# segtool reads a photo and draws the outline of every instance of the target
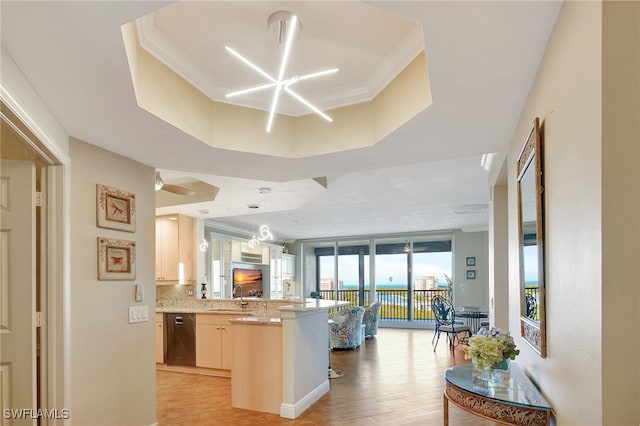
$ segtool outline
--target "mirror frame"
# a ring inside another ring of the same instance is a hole
[[[517,161],[517,192],[518,214],[520,286],[520,321],[521,337],[539,353],[542,358],[546,358],[546,302],[545,264],[544,229],[544,215],[542,169],[543,157],[540,123],[540,119],[536,116]],[[538,260],[538,302],[537,311],[539,315],[539,321],[535,321],[527,316],[524,269],[524,237],[523,208],[521,186],[521,181],[526,172],[531,170],[535,172],[536,236]]]

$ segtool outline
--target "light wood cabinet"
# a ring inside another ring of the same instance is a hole
[[[238,367],[231,376],[232,407],[276,414],[280,414],[280,408],[283,401],[283,332],[281,324],[275,324],[262,325],[238,322],[234,322],[234,336],[233,347]],[[308,383],[308,377],[301,378],[296,377],[299,383]],[[311,370],[317,370],[317,366],[310,365]],[[290,393],[295,394],[292,386]]]
[[[156,350],[156,363],[164,363],[164,331],[163,314],[159,313],[155,313],[156,333],[155,332],[156,337],[155,345]]]
[[[229,316],[222,315],[202,314],[196,314],[196,366],[216,369],[231,370],[232,366],[231,329],[229,321]]]
[[[156,216],[156,284],[183,284],[195,282],[194,263],[195,244],[194,229],[194,218],[182,215]]]

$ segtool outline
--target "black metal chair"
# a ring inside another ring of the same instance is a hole
[[[435,352],[441,333],[446,333],[450,348],[453,349],[459,341],[459,333],[466,333],[468,338],[470,335],[470,328],[466,325],[455,322],[455,310],[450,300],[442,296],[434,296],[431,305],[432,312],[436,321],[436,327],[434,335],[432,339],[432,346],[435,339],[434,352]]]
[[[532,319],[536,319],[537,309],[537,303],[536,299],[533,295],[529,294],[526,294],[525,299],[526,317]]]

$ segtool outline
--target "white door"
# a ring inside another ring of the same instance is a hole
[[[2,424],[36,424],[30,412],[24,411],[16,416],[23,419],[8,420],[5,409],[20,410],[33,409],[33,417],[36,413],[36,394],[35,311],[35,279],[36,267],[35,244],[35,167],[33,162],[17,160],[0,160],[0,401],[2,412]]]

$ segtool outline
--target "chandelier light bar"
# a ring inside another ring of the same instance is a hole
[[[286,40],[284,50],[279,69],[277,80],[248,59],[228,46],[224,46],[226,50],[241,61],[267,79],[270,83],[259,85],[226,94],[225,97],[229,98],[251,93],[271,88],[275,88],[270,107],[266,128],[266,132],[270,133],[272,128],[274,119],[281,94],[283,90],[288,94],[319,115],[329,122],[333,121],[330,117],[297,93],[292,90],[289,86],[293,85],[300,81],[337,73],[339,68],[333,68],[300,76],[296,76],[286,79],[284,77],[289,60],[293,41],[298,33],[298,17],[287,12],[275,12],[272,17],[277,15],[279,21],[273,21],[279,23],[278,42],[281,42],[283,33],[283,27],[286,34]],[[281,17],[284,15],[289,16],[290,20],[288,21]],[[270,25],[273,23],[270,18]]]
[[[285,91],[290,95],[319,115],[329,122],[333,121],[331,117],[330,117],[326,114],[313,105],[301,96],[299,95],[287,86],[285,86]]]
[[[276,80],[263,70],[240,54],[228,46],[225,46],[225,49],[250,67],[266,78],[272,82],[276,83]]]
[[[309,79],[313,78],[327,75],[335,73],[339,71],[339,68],[334,68],[327,70],[309,74],[298,77],[296,81],[294,82],[289,83],[289,85],[295,83],[295,82]]]
[[[287,28],[288,32],[283,57],[281,61],[280,70],[278,76],[278,80],[279,82],[283,80],[285,70],[287,66],[294,35],[297,34],[295,30],[297,26],[297,16],[293,14],[291,21],[290,28]]]
[[[267,133],[270,133],[272,126],[276,108],[281,90],[282,86],[283,85],[279,84],[276,87],[269,114],[266,130]]]
[[[226,94],[225,97],[228,98],[250,93],[270,88],[275,86],[279,83],[275,82],[250,88]]]

